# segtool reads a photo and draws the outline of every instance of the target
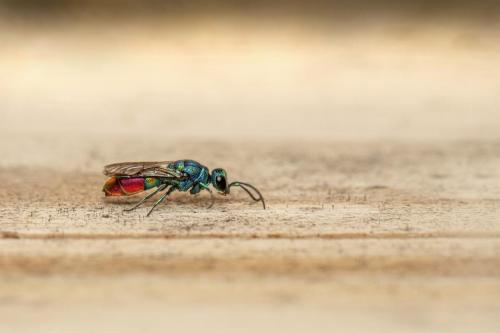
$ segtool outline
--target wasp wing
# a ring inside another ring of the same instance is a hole
[[[104,167],[103,173],[107,176],[130,177],[134,176],[143,177],[165,177],[177,179],[181,179],[186,177],[186,175],[179,171],[172,169],[168,168],[168,165],[172,162],[168,161],[163,161],[159,162],[126,162],[111,164]]]

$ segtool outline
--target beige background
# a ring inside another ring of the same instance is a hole
[[[10,332],[86,332],[94,330],[114,332],[214,331],[404,331],[497,331],[500,327],[500,113],[500,33],[496,6],[443,3],[441,8],[422,1],[393,10],[388,0],[379,10],[360,1],[360,6],[292,3],[289,7],[281,3],[230,6],[225,2],[187,6],[174,5],[116,6],[116,2],[54,2],[39,6],[24,1],[21,7],[6,1],[0,5],[0,329]],[[211,167],[226,167],[231,180],[249,181],[263,192],[269,207],[264,211],[236,190],[230,197],[218,197],[214,207],[207,211],[208,195],[176,194],[149,218],[144,218],[150,204],[130,214],[121,211],[140,198],[103,199],[101,168],[108,163],[130,160],[158,160],[193,158]]]

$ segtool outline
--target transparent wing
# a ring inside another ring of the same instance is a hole
[[[186,176],[181,172],[168,168],[168,165],[172,162],[168,161],[162,161],[160,162],[126,162],[111,164],[104,167],[103,173],[107,176],[120,176],[124,177],[131,176],[154,177],[166,177],[180,179],[184,178]]]

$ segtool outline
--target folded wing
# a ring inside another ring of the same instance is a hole
[[[164,161],[160,162],[125,162],[112,164],[105,166],[103,171],[104,175],[112,177],[157,177],[177,179],[183,179],[187,176],[178,170],[167,168],[171,161]]]

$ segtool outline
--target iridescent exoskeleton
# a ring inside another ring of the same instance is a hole
[[[207,190],[210,194],[212,199],[211,208],[213,204],[213,193],[209,187],[210,183],[221,195],[226,195],[230,193],[230,188],[233,186],[241,187],[255,201],[261,201],[264,209],[266,208],[264,199],[259,190],[250,184],[237,181],[228,184],[226,170],[219,168],[213,169],[211,173],[207,167],[193,160],[179,160],[175,161],[151,162],[128,162],[111,164],[104,167],[104,174],[110,177],[104,185],[103,190],[107,196],[127,196],[135,194],[151,189],[155,189],[134,206],[125,210],[130,211],[135,209],[141,205],[147,200],[159,192],[167,190],[155,203],[148,213],[147,216],[170,194],[176,190],[184,192],[189,190],[191,194],[196,194],[203,190]],[[252,189],[255,193],[249,190]]]

